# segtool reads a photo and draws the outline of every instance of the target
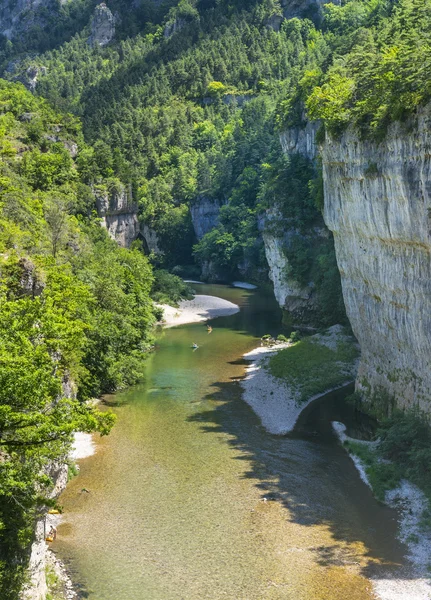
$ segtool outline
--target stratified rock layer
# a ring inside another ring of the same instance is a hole
[[[430,408],[431,373],[431,112],[429,106],[419,114],[417,121],[412,128],[394,124],[383,142],[360,141],[353,130],[349,130],[339,140],[327,139],[322,152],[325,200],[324,219],[334,236],[338,264],[341,273],[344,299],[348,316],[362,351],[357,386],[371,398],[393,397],[400,408],[416,405],[428,412]]]

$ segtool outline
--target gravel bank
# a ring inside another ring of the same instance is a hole
[[[262,346],[244,355],[245,360],[251,361],[250,366],[246,367],[246,376],[241,383],[243,390],[243,398],[251,407],[260,418],[264,427],[272,434],[283,435],[292,431],[302,411],[312,402],[330,392],[343,387],[353,381],[356,370],[356,364],[352,365],[351,372],[346,374],[346,381],[340,385],[323,391],[309,398],[305,402],[300,400],[301,394],[300,390],[293,388],[281,379],[272,375],[264,368],[270,357],[279,351],[292,345],[291,343],[287,342],[272,347]],[[352,340],[343,335],[341,326],[334,326],[324,335],[320,334],[313,337],[317,342],[334,350],[339,342]]]
[[[95,453],[95,445],[92,434],[80,432],[74,433],[74,439],[70,456],[73,460],[77,460],[85,458],[91,456]]]
[[[406,557],[411,564],[411,568],[405,568],[389,572],[386,577],[371,578],[375,594],[381,600],[431,600],[431,583],[428,570],[431,562],[431,536],[426,532],[421,524],[422,514],[427,505],[427,499],[419,488],[406,480],[402,480],[398,487],[386,493],[385,503],[398,511],[399,517],[399,529],[398,538],[407,545],[408,551]],[[333,421],[332,425],[341,443],[348,440],[358,443],[358,441],[347,436],[345,424]],[[360,458],[349,452],[362,480],[371,488],[366,472],[366,468]],[[372,442],[367,443],[371,446],[376,444]]]
[[[167,305],[161,305],[164,311],[164,317],[161,323],[166,327],[171,327],[191,323],[202,322],[222,316],[228,316],[239,312],[239,307],[235,304],[218,297],[206,295],[197,295],[191,300],[181,301],[178,308]]]

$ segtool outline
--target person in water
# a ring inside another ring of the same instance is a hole
[[[208,324],[206,325],[208,333],[211,333],[213,329],[211,328],[213,327]]]
[[[53,539],[54,542],[56,540],[57,532],[56,528],[53,526],[52,525],[49,531],[48,536],[48,537]]]

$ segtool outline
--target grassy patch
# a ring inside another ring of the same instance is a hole
[[[77,464],[72,461],[68,461],[68,482],[71,480],[79,474],[79,468]]]
[[[344,342],[338,344],[337,349],[333,350],[321,344],[313,342],[310,338],[306,338],[287,348],[282,350],[270,358],[267,367],[272,375],[284,380],[288,385],[297,389],[300,393],[300,401],[305,402],[311,397],[343,384],[347,380],[351,377],[350,373],[352,364],[359,353],[353,344]]]
[[[351,453],[357,456],[363,463],[375,496],[380,500],[384,500],[386,491],[393,489],[399,484],[401,479],[406,479],[419,487],[425,494],[428,500],[428,505],[425,509],[422,519],[424,528],[431,529],[431,427],[426,417],[422,414],[413,411],[404,413],[395,410],[391,417],[382,421],[376,435],[379,440],[377,445],[371,446],[346,440],[345,445]]]
[[[351,453],[355,455],[361,460],[365,467],[366,474],[375,495],[377,499],[384,501],[386,492],[397,487],[400,482],[402,475],[400,467],[393,463],[381,461],[380,453],[378,447],[368,445],[349,441],[345,441],[345,445]]]
[[[46,581],[48,589],[49,590],[46,597],[46,600],[63,600],[64,597],[62,593],[62,585],[60,580],[56,573],[51,565],[47,565],[45,572]]]

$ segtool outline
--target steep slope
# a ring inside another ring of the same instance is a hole
[[[324,20],[320,29],[309,21],[285,18],[306,12],[311,4],[290,2],[234,2],[229,12],[226,3],[183,1],[170,9],[159,27],[101,46],[88,44],[90,21],[78,36],[54,52],[26,60],[16,67],[19,75],[31,68],[38,70],[36,92],[50,98],[55,104],[83,115],[87,139],[94,143],[88,159],[90,172],[109,180],[108,191],[99,194],[99,212],[111,232],[129,245],[136,236],[144,239],[146,247],[155,251],[155,263],[186,273],[193,255],[208,278],[225,279],[241,275],[263,280],[268,272],[280,304],[295,319],[331,323],[344,317],[331,237],[324,226],[319,211],[323,206],[319,163],[314,150],[319,126],[309,121],[319,119],[329,134],[323,153],[325,188],[325,220],[337,238],[337,252],[350,319],[364,350],[361,384],[396,396],[401,404],[418,403],[422,385],[416,379],[427,367],[418,358],[413,375],[408,368],[421,315],[418,307],[412,321],[398,316],[393,303],[408,306],[405,298],[383,300],[386,294],[370,291],[389,266],[392,249],[384,262],[366,266],[360,240],[369,239],[375,261],[382,250],[376,240],[384,239],[387,248],[407,239],[414,257],[413,240],[417,237],[402,218],[393,223],[380,205],[382,193],[396,203],[391,177],[412,189],[404,195],[416,211],[414,187],[420,187],[420,168],[397,174],[391,146],[378,146],[390,123],[424,105],[429,95],[429,50],[426,43],[429,1],[351,0],[342,6],[313,4]],[[367,342],[372,313],[377,317],[377,307],[365,309],[373,296],[380,299],[380,340],[386,325],[395,332],[385,365],[383,342]],[[386,140],[408,148],[409,134],[392,132]],[[361,209],[375,218],[360,227]],[[416,280],[413,261],[406,281]],[[130,190],[125,198],[112,190]],[[370,366],[375,355],[380,355],[378,366]],[[372,136],[376,141],[362,141],[363,136]],[[120,5],[110,4],[113,15]],[[342,134],[350,122],[355,126]],[[397,160],[404,161],[402,148]],[[421,237],[417,252],[425,243]],[[422,53],[414,52],[419,43]]]
[[[361,141],[351,129],[339,139],[327,139],[322,152],[325,189],[325,222],[334,234],[338,263],[342,276],[343,292],[347,313],[362,350],[357,386],[375,406],[380,414],[385,414],[389,407],[385,405],[391,401],[403,409],[417,407],[426,412],[430,411],[431,377],[430,305],[431,297],[431,229],[430,225],[431,205],[431,167],[430,152],[431,110],[429,106],[421,111],[412,123],[391,125],[383,142]]]
[[[109,431],[114,418],[108,413],[101,413],[85,403],[88,398],[137,381],[142,372],[144,359],[152,343],[153,305],[149,295],[153,279],[147,259],[137,250],[125,250],[111,240],[94,215],[95,200],[92,188],[85,183],[85,153],[90,149],[83,141],[79,121],[74,117],[57,113],[44,101],[33,96],[20,85],[0,81],[0,475],[0,598],[17,599],[24,578],[36,520],[52,503],[54,465],[65,461],[74,431]]]
[[[376,22],[347,53],[342,64],[334,63],[306,100],[309,114],[324,121],[327,137],[322,146],[325,205],[323,218],[334,233],[338,265],[341,273],[344,298],[349,319],[361,345],[362,356],[356,389],[367,399],[379,416],[386,415],[395,407],[403,409],[415,408],[428,415],[430,411],[430,377],[429,312],[430,200],[429,180],[431,167],[429,158],[430,90],[427,74],[431,64],[428,40],[431,14],[429,1],[401,0],[386,18]]]
[[[54,52],[24,60],[9,77],[27,77],[26,72],[37,73],[35,92],[46,96],[57,106],[83,115],[85,135],[94,145],[94,165],[104,177],[116,177],[133,192],[128,205],[138,205],[139,230],[134,212],[121,217],[110,201],[101,202],[101,213],[111,231],[129,243],[135,236],[143,239],[145,247],[154,251],[155,264],[191,274],[193,260],[197,261],[206,277],[222,281],[242,277],[266,281],[269,260],[279,279],[284,277],[285,251],[294,254],[303,237],[311,240],[325,228],[318,209],[312,207],[318,190],[307,191],[317,173],[308,165],[302,175],[296,170],[298,192],[286,201],[284,185],[293,172],[288,164],[295,151],[283,163],[277,122],[286,96],[294,97],[297,84],[305,68],[329,58],[331,46],[309,21],[287,20],[282,15],[301,14],[300,4],[271,2],[236,2],[229,11],[225,2],[182,2],[170,10],[162,26],[146,35],[142,33],[123,41],[115,40],[103,47],[88,44],[88,29]],[[327,280],[323,285],[334,290],[334,295],[315,293],[326,277],[318,265],[325,262],[312,242],[313,252],[306,251],[290,275],[292,289],[313,301],[288,301],[289,292],[275,293],[286,310],[298,304],[295,319],[321,319],[332,324],[342,318],[339,282]],[[266,210],[270,216],[274,210],[282,212],[294,244],[274,242],[269,226],[262,231]],[[330,240],[323,254],[330,255]],[[325,231],[322,239],[330,239]],[[302,7],[306,12],[312,4]]]

